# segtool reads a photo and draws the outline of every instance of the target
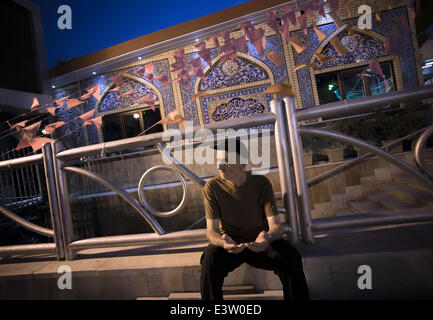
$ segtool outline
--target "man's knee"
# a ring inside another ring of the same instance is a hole
[[[204,266],[209,267],[216,266],[219,259],[218,257],[221,257],[223,253],[221,250],[225,250],[219,246],[209,245],[210,246],[206,247],[201,257],[200,263],[204,268]]]
[[[279,241],[275,241],[272,245],[273,250],[277,252],[279,257],[280,257],[283,270],[297,273],[298,272],[303,270],[302,257],[297,249],[286,240]]]

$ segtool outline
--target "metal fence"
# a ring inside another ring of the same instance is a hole
[[[88,248],[201,241],[206,239],[205,229],[189,230],[167,233],[152,215],[173,215],[181,210],[188,190],[185,177],[200,186],[204,186],[204,180],[185,167],[164,149],[162,138],[163,132],[149,135],[98,144],[63,151],[60,143],[45,144],[41,154],[15,159],[0,161],[0,171],[19,170],[30,166],[43,164],[45,171],[45,179],[53,228],[49,229],[41,227],[23,219],[4,206],[0,206],[0,212],[13,221],[34,232],[54,238],[54,243],[0,247],[0,255],[29,254],[41,252],[57,254],[58,259],[74,260],[77,250]],[[290,241],[303,241],[308,244],[315,243],[314,231],[329,229],[387,224],[395,224],[433,220],[433,213],[396,215],[392,216],[370,215],[358,215],[351,217],[337,217],[312,220],[308,186],[316,181],[325,179],[348,167],[347,162],[338,168],[307,181],[304,164],[301,134],[336,140],[359,147],[370,153],[350,163],[350,167],[374,154],[387,160],[428,187],[433,195],[433,184],[432,175],[423,161],[423,153],[427,140],[433,133],[433,126],[411,134],[414,136],[420,134],[415,150],[415,156],[418,167],[413,167],[387,151],[368,142],[336,132],[314,128],[300,127],[298,122],[319,117],[344,116],[365,113],[389,104],[396,104],[433,97],[433,85],[420,88],[394,92],[387,94],[330,104],[311,108],[296,110],[293,97],[271,101],[271,112],[252,116],[213,123],[203,127],[215,133],[220,129],[256,128],[261,126],[274,125],[274,132],[283,206],[280,211],[286,215]],[[104,186],[124,199],[153,229],[152,233],[90,238],[77,240],[74,234],[73,222],[67,182],[68,177],[75,174],[83,176]],[[69,165],[70,161],[112,152],[119,152],[135,148],[155,146],[163,156],[171,158],[174,162],[174,166],[159,166],[149,169],[141,179],[138,190],[141,203],[123,188],[101,175],[86,168]],[[184,193],[184,197],[178,207],[169,212],[162,213],[151,208],[140,191],[147,176],[158,170],[170,170],[180,179]],[[194,133],[204,129],[199,126],[193,128]],[[184,140],[186,134],[185,129],[180,131]]]
[[[38,204],[43,202],[43,196],[39,165],[33,165],[1,172],[0,173],[0,204],[4,204],[8,207],[18,210],[24,209]],[[28,154],[28,148],[25,149],[17,150],[12,149],[7,151],[0,156],[0,161],[2,161],[24,157],[25,154]]]

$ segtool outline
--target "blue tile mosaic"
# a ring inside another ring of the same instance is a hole
[[[226,93],[213,96],[200,98],[201,112],[205,123],[238,116],[247,115],[260,109],[259,104],[269,110],[269,103],[273,96],[262,93],[269,85],[254,87],[255,82],[269,79],[276,83],[288,80],[285,60],[282,66],[278,66],[266,56],[260,56],[255,48],[251,43],[247,42],[250,56],[255,58],[267,65],[273,74],[268,74],[266,70],[255,63],[239,57],[236,59],[238,71],[232,72],[236,66],[228,66],[224,71],[222,62],[217,62],[206,75],[206,82],[200,83],[199,91],[222,89],[230,90],[230,87],[241,84],[248,84],[252,87],[242,90],[232,90]],[[385,36],[389,35],[394,26],[398,27],[402,40],[396,39],[403,54],[400,60],[404,84],[406,88],[418,87],[418,78],[410,34],[402,29],[401,15],[407,20],[407,11],[405,6],[388,11],[381,12],[381,23],[373,19],[373,30]],[[324,68],[356,62],[358,60],[369,60],[373,58],[387,56],[381,41],[356,33],[355,37],[357,46],[355,50],[344,57],[340,57],[331,45],[327,45],[322,52],[337,59],[318,66]],[[125,108],[133,104],[135,99],[147,93],[149,88],[129,78],[121,89],[120,93],[127,91],[133,87],[136,91],[133,98],[125,97],[118,97],[117,93],[109,93],[103,97],[98,110],[102,113],[115,110],[121,112]],[[61,108],[58,115],[59,120],[67,121],[68,125],[58,129],[57,136],[71,133],[64,141],[67,148],[76,147],[85,144],[84,129],[78,129],[81,125],[81,120],[72,120],[81,113],[81,106],[68,110]],[[157,80],[152,81],[161,93],[166,114],[176,109],[168,60],[165,59],[155,62],[155,76],[166,72],[169,78],[168,88]],[[192,122],[197,126],[200,122],[198,108],[196,100],[192,100],[195,85],[199,79],[191,74],[189,86],[180,85],[182,97],[182,106],[187,120]],[[316,34],[312,28],[308,28],[306,36],[301,29],[290,34],[297,35],[307,48],[303,53],[297,54],[292,48],[296,65],[310,63],[313,54],[320,44]],[[315,105],[312,89],[312,81],[309,70],[305,68],[298,70],[297,74],[302,102],[302,107],[311,107]],[[101,85],[101,93],[105,91],[112,83],[107,79],[118,72],[113,72],[80,81],[81,88],[85,88],[97,83]],[[275,35],[266,38],[265,54],[272,50],[279,54],[283,53],[281,35]],[[84,113],[96,107],[97,101],[92,97],[85,102],[82,108]],[[97,132],[94,127],[87,127],[90,144],[98,142]],[[329,35],[337,28],[332,23],[318,27],[324,34]],[[211,56],[214,60],[221,53],[219,49],[211,49]],[[342,32],[338,37],[350,44],[347,32]],[[214,119],[210,119],[208,107],[209,102],[213,105]],[[133,67],[119,71],[123,73],[131,73],[139,67]],[[197,53],[186,55],[188,61],[197,58]],[[57,92],[55,99],[59,98],[69,94],[66,92]],[[208,68],[207,63],[202,59],[203,68]],[[356,23],[356,19],[351,19],[346,22]],[[168,128],[177,128],[179,125],[172,125]]]
[[[60,140],[66,150],[67,149],[86,145],[86,140],[84,134],[84,129],[81,127],[82,123],[81,119],[75,119],[82,114],[81,110],[81,106],[77,106],[73,108],[69,109],[66,108],[66,102],[63,107],[59,108],[57,112],[57,121],[63,121],[67,124],[57,129],[55,134],[55,138]],[[78,98],[79,93],[75,87],[74,89],[59,91],[54,95],[54,99],[59,99],[68,96],[71,98]]]
[[[212,90],[254,82],[268,79],[267,73],[262,69],[256,65],[246,60],[240,58],[236,58],[235,60],[237,64],[238,71],[233,75],[227,74],[224,68],[227,64],[225,64],[220,61],[215,65],[211,69],[208,73],[206,77],[206,82],[202,82],[200,86],[199,91],[205,91]]]
[[[233,98],[227,103],[217,106],[211,116],[214,121],[221,121],[226,120],[259,114],[265,112],[265,106],[256,99],[251,99]]]
[[[359,61],[369,61],[376,58],[387,56],[384,46],[382,41],[375,39],[369,37],[363,34],[355,33],[354,38],[349,36],[348,32],[344,31],[338,35],[339,40],[346,39],[351,39],[352,42],[355,38],[354,46],[356,45],[356,49],[342,57],[338,53],[335,49],[330,43],[326,45],[322,52],[324,54],[335,59],[325,63],[321,64],[316,60],[320,68],[326,68],[340,65],[341,64],[348,64],[353,63]]]
[[[238,57],[236,60],[236,65],[232,66],[234,70],[227,69],[222,62],[218,62],[206,73],[206,82],[201,82],[199,86],[199,91],[205,91],[215,89],[227,88],[236,85],[248,83],[252,83],[270,78],[267,72],[252,62]],[[192,100],[194,84],[198,81],[198,77],[190,75],[190,87],[180,84],[186,119],[193,122],[195,125],[199,124],[196,101]],[[276,65],[267,57],[261,57],[253,46],[248,41],[249,54],[266,64],[271,70],[275,82],[287,81],[288,78],[285,63],[281,66]],[[279,54],[283,53],[281,40],[280,36],[273,36],[267,38],[265,49],[265,53],[273,50]],[[218,49],[211,49],[211,55],[214,60],[220,53]],[[197,53],[186,55],[186,60],[190,61],[198,57]],[[202,110],[203,117],[207,118],[207,110]],[[208,67],[207,63],[202,59],[203,68]],[[233,71],[232,75],[229,71]]]
[[[103,112],[110,111],[116,109],[120,109],[132,106],[132,105],[136,104],[136,100],[141,97],[152,91],[147,87],[140,83],[134,80],[125,77],[124,82],[120,87],[119,93],[110,92],[103,97],[99,106],[99,112]],[[135,93],[131,96],[122,94],[133,89]],[[155,101],[159,101],[157,96],[154,92],[154,97]]]
[[[390,36],[398,45],[399,50],[403,53],[400,59],[403,78],[405,88],[415,88],[419,87],[418,79],[412,41],[410,32],[407,32],[404,28],[400,19],[402,15],[408,24],[408,15],[406,7],[393,9],[392,11],[386,11],[381,13],[382,22],[378,22],[373,19],[373,30],[377,31],[386,36],[390,35],[393,27],[396,26],[399,31],[399,35],[403,37],[403,41]]]
[[[207,124],[211,122],[208,107],[208,103],[211,102],[225,101],[228,99],[233,100],[234,98],[238,98],[243,96],[252,95],[264,95],[267,103],[265,110],[269,112],[269,105],[272,98],[272,94],[262,94],[270,85],[262,86],[229,92],[207,97],[199,98],[202,106],[202,110],[204,121]],[[227,114],[219,117],[231,117],[231,114]],[[227,102],[222,102],[221,105],[226,103]],[[213,121],[219,121],[218,119]],[[244,104],[244,106],[248,106]]]
[[[320,44],[316,34],[312,28],[309,28],[306,36],[302,30],[294,32],[292,32],[290,36],[296,35],[299,39],[299,40],[308,48],[298,55],[294,49],[293,49],[296,65],[305,64],[309,64],[312,55]],[[311,107],[315,105],[313,93],[312,91],[311,80],[309,69],[304,68],[297,71],[298,81],[301,94],[302,107]],[[326,26],[322,31],[327,34],[332,32],[335,27]]]
[[[418,86],[417,74],[412,44],[410,34],[403,29],[400,18],[403,14],[407,22],[407,9],[405,7],[381,12],[381,23],[373,19],[373,31],[377,32],[385,36],[389,36],[393,27],[398,26],[400,33],[404,38],[403,42],[395,39],[399,44],[399,48],[403,54],[401,58],[401,66],[405,88],[413,88]],[[355,38],[358,45],[356,49],[348,54],[344,57],[339,56],[335,49],[329,43],[321,52],[336,59],[319,66],[324,68],[356,62],[358,60],[370,60],[376,57],[380,57],[387,56],[382,42],[361,34],[355,33]],[[297,35],[307,48],[305,51],[299,54],[292,48],[296,63],[296,65],[305,64],[309,64],[312,56],[319,46],[319,41],[316,35],[313,28],[308,28],[308,33],[306,36],[302,30],[292,32],[290,36]],[[311,86],[310,72],[305,68],[297,71],[297,72],[303,107],[310,107],[315,105],[314,98]],[[318,27],[319,30],[323,32],[328,36],[337,29],[335,25],[332,23]],[[349,35],[345,31],[338,35],[340,40]],[[345,21],[356,25],[356,19],[350,19]]]
[[[283,82],[284,81],[288,81],[288,77],[286,64],[283,58],[283,64],[280,66],[277,65],[271,60],[266,55],[263,61],[272,71],[275,83]],[[283,49],[282,41],[281,40],[281,36],[277,35],[268,37],[267,38],[265,50],[265,54],[272,50],[278,54],[284,54]],[[260,58],[263,59],[263,57]]]

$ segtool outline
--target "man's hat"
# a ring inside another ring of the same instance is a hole
[[[224,150],[227,152],[234,152],[238,153],[241,157],[246,158],[248,158],[248,151],[245,145],[241,140],[239,137],[235,138],[231,138],[225,137],[224,140],[217,142],[219,141],[214,141],[214,143],[212,147],[217,150]]]

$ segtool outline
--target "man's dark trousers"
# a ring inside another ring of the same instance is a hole
[[[309,299],[309,295],[308,288],[303,270],[302,258],[296,248],[291,245],[288,241],[280,239],[271,243],[265,251],[257,253],[246,248],[238,254],[230,253],[223,248],[218,246],[210,245],[205,249],[201,258],[202,269],[200,286],[202,299],[209,300],[223,300],[222,287],[224,280],[228,273],[240,266],[244,262],[254,267],[269,270],[273,270],[279,277],[282,282],[285,300],[305,300]]]

